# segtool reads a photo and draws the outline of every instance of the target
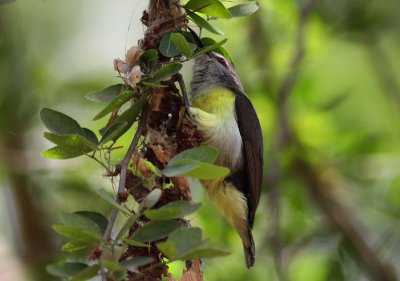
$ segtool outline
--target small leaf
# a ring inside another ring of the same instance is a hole
[[[176,163],[175,165],[168,166],[164,169],[162,171],[163,174],[168,177],[173,177],[185,175],[187,173],[199,167],[201,164],[200,162],[192,161],[185,161],[187,160]]]
[[[147,49],[140,58],[141,62],[150,69],[154,69],[156,67],[158,59],[158,53],[156,49]]]
[[[168,162],[168,166],[171,166],[178,161],[185,159],[186,160],[195,160],[199,162],[212,163],[214,163],[217,159],[219,154],[218,150],[214,147],[208,146],[200,146],[194,148],[188,149],[181,152],[175,156]]]
[[[85,229],[96,232],[100,234],[102,233],[102,229],[100,227],[96,222],[89,218],[83,215],[76,213],[71,214],[67,213],[61,213],[60,218],[61,216],[61,220],[64,224],[65,225],[78,227],[82,229]]]
[[[160,47],[159,45],[160,52],[163,56],[168,57],[173,57],[177,56],[181,52],[177,45],[174,44],[172,40],[172,32],[168,32],[170,33],[166,33],[162,38],[160,42]]]
[[[99,141],[98,141],[97,137],[95,133],[89,129],[85,128],[82,128],[83,130],[84,137],[90,142],[97,146]]]
[[[158,202],[161,197],[162,193],[162,190],[158,188],[154,188],[140,203],[139,208],[140,213],[144,212],[143,211],[143,210],[150,209]]]
[[[186,10],[186,12],[191,19],[196,25],[209,31],[216,34],[222,35],[224,34],[221,30],[216,27],[200,16],[195,13],[190,11],[191,10]]]
[[[239,17],[248,16],[254,13],[259,9],[259,5],[257,2],[253,1],[250,2],[242,3],[235,6],[231,7],[228,9],[233,17]]]
[[[102,199],[103,199],[115,208],[125,214],[129,216],[133,215],[123,207],[117,203],[113,197],[104,189],[102,189],[104,188],[100,189],[98,193]]]
[[[172,76],[180,71],[182,67],[182,64],[176,62],[172,62],[172,63],[167,64],[160,68],[156,73],[150,80],[151,83],[158,83],[158,82],[166,80],[168,78],[172,77]]]
[[[82,270],[88,267],[87,265],[82,263],[62,262],[57,262],[46,266],[46,271],[52,275],[60,277],[65,278],[71,277]]]
[[[108,219],[102,214],[97,212],[87,211],[78,211],[73,214],[78,215],[84,217],[90,220],[96,224],[99,228],[102,234],[104,232],[108,224]]]
[[[134,271],[133,272],[137,271],[137,268],[144,265],[151,263],[154,259],[150,257],[146,257],[140,256],[141,257],[137,257],[126,260],[121,262],[121,266],[130,271]]]
[[[62,235],[75,241],[91,242],[96,243],[100,241],[101,239],[101,235],[96,231],[81,228],[76,226],[64,225],[53,225],[53,229],[58,233]]]
[[[99,264],[106,268],[112,271],[122,271],[123,269],[123,268],[119,263],[114,261],[101,259]]]
[[[175,243],[176,247],[176,258],[180,258],[197,249],[204,244],[202,237],[202,232],[200,228],[196,227],[190,227],[188,228],[181,228],[174,231],[168,236],[168,241]]]
[[[199,12],[207,15],[213,17],[227,19],[231,18],[232,16],[229,10],[218,0],[191,0],[185,5],[186,9],[189,9],[195,12]]]
[[[103,90],[94,92],[91,92],[85,95],[86,98],[92,101],[99,102],[110,102],[116,98],[120,93],[126,89],[126,85],[122,84],[118,84],[107,87]]]
[[[100,266],[98,264],[94,264],[96,265],[93,265],[84,269],[73,276],[70,280],[71,281],[83,281],[88,280],[98,275],[99,275]]]
[[[131,217],[127,219],[124,224],[119,231],[115,238],[115,241],[120,241],[125,235],[136,220],[136,217]]]
[[[192,52],[192,51],[189,44],[186,39],[182,34],[178,33],[174,33],[171,35],[171,39],[174,45],[188,58],[191,56]]]
[[[152,83],[144,81],[141,81],[141,84],[150,88],[165,88],[169,87],[167,85],[159,84]]]
[[[80,141],[75,145],[71,146],[57,146],[42,152],[41,155],[46,158],[53,159],[68,159],[80,156],[91,151],[92,151],[92,149],[84,145],[78,136],[76,139]]]
[[[150,245],[145,243],[136,241],[129,239],[123,239],[123,242],[131,246],[138,247],[149,248],[150,246]]]
[[[152,163],[148,161],[145,159],[140,159],[141,162],[154,174],[159,177],[163,176],[162,175],[161,171]]]
[[[166,221],[157,221],[151,222],[138,229],[134,234],[132,238],[137,241],[142,242],[149,242],[161,239],[165,237],[170,233],[175,230],[181,226],[179,222],[174,220],[170,220]]]
[[[47,108],[43,108],[40,112],[40,116],[42,121],[48,130],[53,133],[59,135],[69,135],[74,134],[83,135],[82,129],[78,122],[66,115],[60,112]]]
[[[67,252],[72,252],[84,249],[93,246],[93,242],[79,241],[70,241],[62,245],[61,250]]]
[[[225,39],[213,45],[204,47],[204,48],[199,49],[193,54],[191,58],[194,58],[202,55],[212,51],[216,49],[221,46],[227,42],[227,39]]]
[[[94,121],[100,119],[110,113],[117,109],[118,109],[124,104],[130,100],[133,96],[133,92],[132,91],[129,91],[122,93],[119,95],[113,100],[100,112],[93,118]]]
[[[59,135],[47,132],[44,132],[44,137],[48,140],[58,145],[66,148],[66,149],[70,148],[70,150],[76,150],[82,152],[82,154],[89,152],[93,150],[97,150],[97,146],[84,136],[78,135]]]
[[[233,60],[231,55],[230,54],[224,46],[220,46],[216,48],[212,51],[218,53],[222,55],[227,59],[233,64]],[[209,37],[205,37],[201,38],[202,42],[203,42],[204,46],[210,46],[216,44],[217,42],[213,39]]]
[[[127,131],[128,122],[116,122],[109,128],[104,132],[102,139],[101,139],[99,144],[102,145],[108,142],[109,141],[116,141],[123,133]]]
[[[176,249],[176,245],[174,242],[170,241],[166,241],[164,242],[160,242],[156,244],[157,248],[171,261],[175,260],[177,250]]]
[[[181,201],[175,201],[161,207],[157,209],[153,209],[147,210],[144,213],[145,216],[152,220],[165,220],[178,218],[186,216],[193,213],[199,209],[201,205],[201,203],[193,204],[183,200],[179,200]]]

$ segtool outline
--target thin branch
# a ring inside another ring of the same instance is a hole
[[[142,112],[139,124],[135,134],[126,154],[123,159],[119,164],[120,170],[120,178],[117,195],[116,201],[119,205],[121,202],[121,198],[120,194],[124,191],[126,182],[126,174],[129,162],[133,154],[136,149],[138,142],[145,128],[147,121],[147,112],[148,108],[146,104],[142,111]],[[118,212],[117,208],[113,208],[106,228],[103,235],[102,240],[106,241],[110,240],[112,231]],[[102,281],[107,281],[106,270],[101,266],[101,275]],[[104,250],[104,242],[100,244],[100,250]]]

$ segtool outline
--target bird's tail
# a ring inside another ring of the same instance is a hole
[[[243,242],[243,244],[245,259],[246,264],[247,268],[249,268],[253,266],[255,261],[255,246],[251,231],[250,227],[249,229],[248,227],[248,240],[250,241],[250,245],[246,246]]]

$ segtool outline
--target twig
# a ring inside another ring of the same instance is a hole
[[[137,146],[139,139],[143,132],[147,122],[147,112],[148,108],[146,104],[142,110],[142,112],[139,124],[133,139],[129,147],[127,152],[122,160],[119,165],[120,169],[120,177],[116,201],[119,205],[121,203],[121,199],[120,194],[124,191],[125,187],[126,179],[126,174],[129,162]],[[111,238],[112,231],[118,212],[117,208],[113,208],[106,228],[103,235],[103,241],[107,241]],[[104,268],[101,268],[102,281],[107,281],[105,273]],[[100,250],[103,250],[104,246],[104,242],[100,243]]]

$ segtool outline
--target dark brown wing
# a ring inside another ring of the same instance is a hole
[[[246,195],[248,202],[248,218],[250,227],[254,226],[253,225],[255,213],[259,202],[263,172],[263,143],[261,127],[255,110],[252,104],[246,95],[242,93],[237,93],[235,102],[235,106],[237,121],[243,144],[244,167],[240,172],[242,179],[240,185],[241,185],[240,190]]]

